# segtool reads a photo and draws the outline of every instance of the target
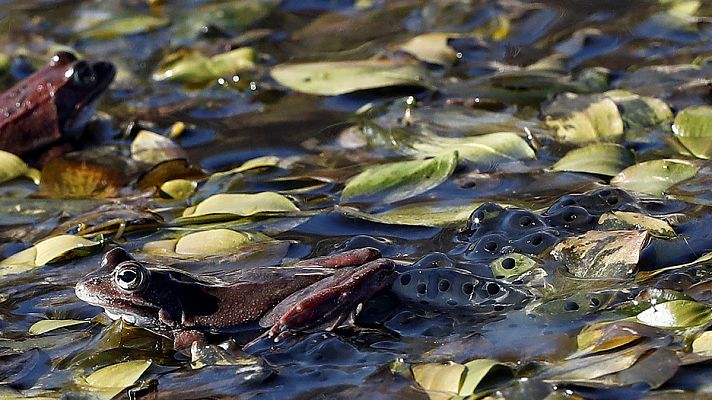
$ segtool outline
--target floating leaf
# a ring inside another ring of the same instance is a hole
[[[393,208],[383,212],[377,213],[373,213],[362,212],[354,208],[341,206],[337,209],[349,216],[385,224],[419,226],[442,227],[447,227],[460,226],[467,220],[474,209],[478,207],[482,203],[465,201],[464,203],[460,200],[444,200],[440,201],[433,201],[413,203],[398,207]]]
[[[712,322],[712,309],[710,306],[690,300],[674,300],[654,305],[637,315],[637,319],[642,323],[652,326],[663,328],[689,328],[702,326]]]
[[[131,145],[131,155],[133,159],[151,164],[157,164],[166,161],[176,159],[186,159],[187,155],[183,149],[170,139],[153,132],[145,130],[141,130],[134,139]]]
[[[400,50],[404,51],[411,54],[420,60],[430,63],[446,66],[450,66],[457,61],[457,52],[447,44],[450,38],[462,36],[461,35],[441,32],[429,32],[414,37],[405,43],[401,45]]]
[[[54,330],[86,323],[89,321],[79,320],[51,320],[41,320],[33,324],[29,329],[29,333],[34,335],[38,335]]]
[[[186,54],[181,53],[164,61],[153,75],[153,79],[159,81],[176,81],[197,84],[203,83],[220,78],[229,78],[245,71],[249,71],[255,68],[256,53],[254,49],[250,47],[244,47],[210,57],[207,57],[197,52],[189,52]]]
[[[509,253],[491,262],[490,267],[492,270],[492,274],[498,279],[505,279],[518,276],[530,270],[538,265],[538,262],[529,256],[523,254],[513,253]]]
[[[458,152],[442,153],[444,154],[431,159],[396,162],[370,167],[348,181],[345,186],[341,196],[341,201],[345,202],[357,198],[361,198],[378,194],[386,204],[409,198],[425,192],[445,182],[455,169],[458,161]]]
[[[445,364],[433,363],[416,365],[411,368],[415,381],[428,392],[429,397],[432,399],[448,398],[454,395],[467,396],[472,395],[485,379],[489,375],[495,372],[502,371],[506,371],[508,376],[511,377],[511,372],[507,367],[496,361],[489,359],[477,359],[469,361],[465,364],[451,363]]]
[[[160,188],[160,193],[171,199],[181,200],[190,197],[195,191],[197,187],[197,182],[195,181],[183,179],[173,179],[175,180],[170,180],[162,184]]]
[[[612,211],[614,212],[603,214],[599,219],[599,230],[621,230],[634,228],[635,229],[642,229],[648,231],[652,236],[668,239],[672,238],[676,236],[674,229],[669,224],[663,220],[655,218],[639,213],[619,211]]]
[[[627,345],[642,338],[659,339],[662,341],[666,341],[670,335],[659,329],[635,322],[627,320],[619,320],[621,321],[593,323],[582,330],[577,336],[578,352],[569,358],[579,357],[590,354],[607,351]]]
[[[627,149],[621,145],[609,143],[596,143],[569,152],[556,163],[552,166],[552,170],[559,171],[582,172],[610,176],[616,176],[620,171],[634,163],[634,159],[632,153]]]
[[[643,193],[659,196],[663,195],[668,188],[678,183],[695,176],[700,167],[690,161],[671,159],[663,159],[661,160],[653,160],[640,163],[627,168],[610,180],[611,184],[622,188]]]
[[[178,255],[201,256],[207,256],[231,254],[245,245],[261,241],[270,240],[266,235],[255,233],[238,232],[230,229],[215,229],[211,230],[201,231],[186,235],[179,239],[157,241],[148,243],[144,246],[144,250],[149,253],[170,255],[174,253]]]
[[[712,106],[702,105],[685,108],[679,112],[675,118],[672,128],[675,137],[696,157],[706,159],[712,158]]]
[[[246,161],[239,166],[229,171],[233,173],[239,173],[254,169],[275,167],[279,165],[280,158],[275,156],[263,156],[252,159]]]
[[[557,97],[555,101],[543,110],[546,115],[544,123],[555,130],[555,135],[562,140],[570,142],[579,143],[609,139],[616,139],[622,136],[624,129],[622,117],[616,105],[611,99],[601,95],[578,96],[570,93],[566,93]]]
[[[443,364],[431,363],[429,364],[422,364],[414,366],[411,369],[416,382],[427,391],[431,399],[448,398],[453,395],[459,393],[462,376],[465,371],[465,365],[455,363]],[[433,395],[429,394],[431,392],[446,392],[441,397],[436,393]],[[451,395],[447,395],[449,392]]]
[[[692,352],[695,353],[706,356],[712,355],[712,331],[705,331],[695,338],[692,344]]]
[[[111,154],[99,153],[95,154],[82,152],[69,154],[64,156],[52,159],[44,165],[39,190],[45,197],[67,199],[90,198],[108,198],[117,197],[122,189],[128,184],[133,170],[132,165],[124,158],[117,154]]]
[[[138,179],[137,186],[142,190],[146,190],[160,186],[164,183],[171,180],[178,179],[196,180],[204,178],[206,175],[203,170],[190,164],[186,159],[171,159],[155,165]]]
[[[672,112],[666,103],[659,99],[651,97],[642,96],[623,90],[612,90],[604,93],[604,95],[612,99],[617,105],[622,117],[626,131],[654,127],[672,120]]]
[[[76,257],[85,255],[93,252],[100,243],[90,241],[78,236],[68,235],[60,235],[41,241],[34,246],[19,252],[1,261],[0,262],[0,275],[22,272],[32,268],[42,266],[49,263],[53,263]]]
[[[102,399],[110,399],[120,393],[127,388],[133,385],[152,364],[151,360],[138,360],[134,361],[129,361],[111,365],[98,370],[86,377],[86,385],[81,385],[88,391]]]
[[[276,214],[293,213],[299,211],[298,207],[291,202],[288,198],[280,194],[272,192],[263,192],[254,194],[220,194],[214,195],[204,200],[196,206],[186,209],[179,221],[187,223],[193,221],[202,221],[204,216],[213,216],[217,219],[222,219],[225,217],[244,217],[262,214]]]
[[[385,61],[368,61],[321,62],[300,64],[284,64],[273,67],[271,71],[272,77],[281,84],[295,90],[310,94],[333,96],[361,90],[400,85],[419,86],[430,86],[426,79],[428,71],[418,64],[410,64],[400,65]]]
[[[462,396],[468,396],[474,393],[476,389],[480,386],[486,376],[499,370],[505,371],[511,378],[511,371],[506,367],[497,361],[489,359],[475,359],[464,364],[465,368],[466,368],[464,378],[458,394]]]
[[[0,150],[0,184],[22,176],[25,176],[31,179],[38,185],[40,181],[40,172],[34,168],[29,168],[25,162],[14,154]]]
[[[645,231],[589,231],[582,235],[565,239],[555,246],[551,253],[554,257],[564,265],[572,275],[581,278],[618,277],[623,278],[632,276],[636,272],[641,250],[647,242],[649,234]]]
[[[144,15],[140,16],[136,16],[124,18],[117,18],[106,21],[101,21],[91,28],[82,32],[82,37],[86,38],[105,39],[109,39],[124,35],[143,33],[155,30],[170,24],[170,20],[165,18],[160,18]]]
[[[460,138],[450,138],[431,135],[426,137],[426,140],[411,144],[418,154],[435,156],[446,151],[457,151],[460,159],[466,160],[483,165],[512,161],[534,159],[535,155],[534,151],[525,140],[515,133],[507,132],[498,132],[489,134]]]

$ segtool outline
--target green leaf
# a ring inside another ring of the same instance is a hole
[[[658,196],[662,196],[668,188],[680,182],[695,176],[700,167],[690,161],[673,159],[663,159],[661,160],[652,160],[633,165],[623,170],[610,181],[611,184],[625,189]]]
[[[332,96],[362,90],[401,85],[405,85],[426,87],[430,85],[426,80],[428,70],[417,64],[400,65],[385,61],[366,60],[368,61],[319,62],[300,64],[284,64],[273,67],[271,71],[272,77],[281,84],[295,90],[310,94]]]
[[[151,164],[157,164],[161,162],[176,159],[184,159],[188,157],[183,149],[169,138],[163,136],[153,132],[145,130],[141,130],[134,139],[131,145],[131,155],[133,159]]]
[[[270,238],[262,234],[242,232],[221,228],[191,233],[178,239],[172,239],[149,242],[144,245],[144,251],[154,254],[172,255],[207,256],[231,254],[240,248],[246,245],[261,241],[270,240]]]
[[[695,338],[692,344],[692,352],[698,354],[705,356],[712,356],[712,331],[705,331]]]
[[[376,195],[381,196],[383,202],[390,203],[409,198],[425,192],[445,182],[455,169],[458,161],[458,153],[455,151],[444,153],[432,159],[396,162],[370,167],[348,181],[341,195],[341,202],[346,202],[353,199]]]
[[[695,157],[706,159],[712,158],[712,106],[703,105],[686,108],[679,112],[675,118],[672,127],[673,132],[678,141],[684,145]]]
[[[262,214],[281,214],[298,212],[299,208],[295,205],[286,197],[280,194],[272,192],[264,192],[253,194],[219,194],[211,196],[194,207],[190,207],[185,210],[182,217],[178,218],[176,222],[187,223],[206,220],[205,216],[213,216],[217,219],[240,217],[245,217]]]
[[[354,208],[344,206],[340,206],[337,210],[342,212],[349,216],[379,223],[397,225],[440,227],[453,227],[462,225],[469,217],[473,210],[483,203],[479,202],[473,202],[458,200],[439,200],[437,201],[417,202],[394,208],[378,213],[369,213],[360,211]]]
[[[129,361],[116,364],[105,367],[98,370],[85,378],[86,385],[82,385],[84,389],[101,398],[107,400],[112,398],[134,384],[140,377],[151,365],[153,361],[147,360],[137,360],[135,361]]]
[[[24,161],[12,153],[0,150],[0,184],[22,176],[25,176],[31,179],[37,184],[39,184],[40,177],[40,173],[38,170],[28,167]]]
[[[195,84],[203,83],[220,78],[230,78],[242,72],[255,69],[256,53],[252,47],[244,47],[210,57],[206,57],[200,53],[194,52],[183,53],[173,56],[161,63],[158,69],[153,75],[153,79],[159,81],[176,81]]]
[[[229,172],[234,173],[239,173],[254,169],[266,168],[270,168],[278,166],[281,158],[274,156],[263,156],[252,159],[246,161],[241,165],[229,171]]]
[[[640,213],[617,211],[604,214],[599,218],[598,227],[599,230],[607,230],[642,229],[647,231],[652,235],[656,237],[667,239],[674,238],[676,234],[673,228],[668,223],[663,220],[651,217]]]
[[[498,279],[505,279],[518,276],[530,270],[538,265],[538,262],[529,256],[517,253],[509,253],[491,262],[490,267],[494,276]]]
[[[459,393],[462,376],[465,371],[465,365],[454,363],[445,364],[433,363],[415,365],[411,369],[416,382],[429,393],[429,396],[433,399],[433,396],[430,396],[431,391],[438,392],[449,392],[453,394]]]
[[[509,372],[509,370],[497,361],[489,359],[475,359],[464,364],[465,368],[464,378],[458,394],[462,396],[468,396],[474,393],[478,386],[481,384],[485,377],[499,367],[505,369]]]
[[[94,251],[101,243],[93,242],[78,236],[68,235],[60,235],[41,241],[34,246],[19,252],[1,261],[0,262],[0,276],[15,273],[23,272],[33,268],[60,261],[88,254]]]
[[[405,43],[400,46],[400,50],[410,53],[418,59],[429,63],[447,66],[454,64],[457,60],[457,52],[451,47],[447,45],[450,38],[459,37],[463,35],[458,34],[438,32],[429,32],[413,37]]]
[[[551,167],[554,171],[582,172],[610,176],[616,176],[620,171],[634,163],[634,159],[632,153],[626,148],[618,144],[606,143],[596,143],[569,152]]]
[[[672,119],[672,112],[666,103],[659,99],[651,97],[642,96],[623,90],[614,90],[603,93],[616,103],[623,120],[626,131],[654,127],[665,123],[669,123]]]
[[[88,321],[80,320],[41,320],[33,324],[29,329],[29,333],[33,335],[38,335],[61,328],[73,326],[81,324],[88,323]]]
[[[674,300],[652,306],[637,315],[637,320],[647,325],[663,328],[673,328],[671,329],[697,327],[708,324],[712,321],[712,309],[710,306],[690,300]]]
[[[555,130],[555,136],[564,141],[578,143],[582,143],[600,140],[608,140],[620,138],[625,130],[622,118],[617,106],[610,98],[600,95],[578,96],[570,93],[566,93],[557,97],[555,101],[544,110],[546,117],[544,124]]]
[[[197,187],[197,182],[192,180],[182,179],[174,179],[165,182],[160,186],[160,190],[161,194],[169,198],[178,200],[185,199],[191,196],[195,191]]]
[[[105,21],[101,21],[91,28],[82,32],[82,38],[109,39],[124,35],[143,33],[155,30],[170,24],[170,20],[165,18],[160,18],[144,15],[124,18],[118,18]]]
[[[433,156],[448,151],[457,151],[460,159],[480,164],[488,164],[512,161],[534,159],[535,155],[534,151],[525,140],[515,133],[507,132],[498,132],[483,135],[460,138],[451,138],[428,135],[425,140],[415,143],[411,146],[416,150],[417,154]]]

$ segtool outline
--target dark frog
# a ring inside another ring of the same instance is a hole
[[[63,139],[74,139],[82,132],[88,120],[94,112],[97,101],[112,81],[116,71],[112,64],[105,62],[90,62],[77,59],[73,54],[66,52],[57,52],[46,66],[15,85],[0,95],[0,149],[20,155],[33,151]]]
[[[360,310],[361,304],[378,292],[389,287],[395,278],[395,263],[391,260],[380,257],[380,252],[373,248],[362,248],[330,256],[307,260],[290,267],[267,267],[245,270],[235,282],[224,283],[195,276],[179,270],[165,267],[149,268],[134,259],[122,248],[115,248],[104,254],[100,269],[82,278],[76,285],[76,294],[82,300],[102,308],[113,319],[121,319],[173,339],[176,350],[185,349],[195,341],[203,341],[206,333],[224,333],[240,325],[257,321],[263,328],[270,328],[266,335],[277,340],[293,332],[336,328]]]

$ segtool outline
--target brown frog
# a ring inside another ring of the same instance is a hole
[[[87,121],[93,114],[98,100],[114,78],[116,71],[113,65],[107,62],[90,62],[78,59],[70,52],[57,52],[46,66],[15,85],[0,95],[0,150],[22,155],[49,145],[63,139],[76,139],[83,130]]]
[[[391,286],[396,274],[394,261],[380,257],[380,252],[373,248],[362,248],[330,256],[307,260],[290,267],[267,267],[244,270],[235,283],[225,283],[195,276],[180,270],[165,267],[149,268],[134,259],[123,248],[115,248],[104,254],[100,269],[82,278],[76,285],[76,294],[81,300],[103,308],[112,319],[121,319],[174,340],[176,350],[186,350],[194,341],[203,342],[206,334],[227,332],[242,324],[259,321],[260,326],[271,329],[265,334],[277,341],[289,334],[295,332],[335,328],[359,311],[362,304],[376,293]]]

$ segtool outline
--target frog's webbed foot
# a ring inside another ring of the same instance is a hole
[[[351,266],[354,261],[371,259],[380,255],[376,249],[366,248],[340,254],[329,258],[327,262],[332,266],[342,266],[333,275],[296,292],[285,299],[259,321],[262,327],[272,327],[266,334],[277,342],[293,332],[323,329],[330,330],[339,326],[352,314],[360,310],[360,305],[380,291],[389,287],[395,278],[395,263],[390,259],[378,258],[357,266]],[[307,260],[303,265],[309,265],[314,260]],[[325,258],[319,258],[318,262],[323,262]]]

